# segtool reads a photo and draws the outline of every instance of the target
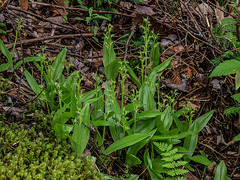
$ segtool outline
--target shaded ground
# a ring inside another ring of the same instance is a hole
[[[100,18],[93,18],[86,23],[90,11],[80,8],[61,7],[56,1],[29,2],[28,7],[25,1],[20,1],[24,4],[20,6],[17,1],[7,1],[1,6],[0,21],[7,26],[2,28],[7,34],[1,34],[1,38],[9,50],[14,46],[15,35],[18,25],[16,18],[24,17],[16,46],[14,58],[18,61],[24,58],[34,56],[42,51],[41,46],[47,45],[45,51],[48,56],[54,58],[63,48],[67,46],[67,59],[74,64],[70,71],[81,70],[81,75],[85,77],[81,85],[86,91],[93,89],[95,82],[94,77],[95,72],[99,75],[103,74],[102,45],[105,31],[109,23],[113,25],[113,34],[114,46],[118,59],[127,60],[132,67],[140,63],[138,53],[141,48],[143,31],[142,27],[144,18],[148,17],[152,25],[151,29],[159,36],[157,40],[162,47],[161,62],[173,55],[172,68],[165,71],[162,75],[165,79],[161,82],[167,86],[162,90],[167,93],[171,89],[178,89],[177,104],[177,110],[190,101],[190,106],[197,109],[194,119],[215,108],[214,116],[208,125],[201,131],[196,152],[203,150],[211,161],[216,165],[223,159],[228,169],[228,176],[234,179],[240,179],[239,161],[240,143],[231,141],[240,131],[240,125],[239,116],[225,117],[224,110],[234,105],[231,94],[235,94],[234,77],[229,76],[211,79],[207,78],[215,65],[213,60],[219,57],[232,47],[225,47],[214,33],[213,30],[220,18],[229,16],[232,12],[229,6],[216,10],[220,3],[209,2],[205,6],[204,2],[186,3],[182,1],[148,1],[135,5],[129,2],[125,3],[123,1],[110,4],[104,3],[98,8],[96,2],[83,1],[83,5],[97,9],[92,13],[111,18],[110,22]],[[39,123],[32,119],[33,114],[29,107],[29,102],[34,102],[37,98],[28,86],[21,68],[7,70],[1,73],[1,88],[0,113],[6,116],[7,121],[23,124],[28,128]],[[100,167],[107,173],[118,176],[124,173],[120,161],[114,161],[107,166]],[[22,69],[28,69],[36,79],[40,82],[40,74],[31,63],[25,62]],[[190,175],[189,179],[200,178],[203,174],[203,165],[195,165],[194,175]],[[205,179],[212,179],[214,175],[214,167],[208,167]],[[126,86],[129,91],[135,86],[129,80]],[[134,168],[135,174],[142,174],[142,168]],[[24,87],[20,86],[19,82],[23,83]],[[25,113],[25,119],[23,122],[23,113]],[[6,62],[1,58],[1,63]],[[119,11],[114,13],[113,9]]]

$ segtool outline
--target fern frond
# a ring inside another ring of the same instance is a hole
[[[171,169],[175,168],[175,166],[174,162],[169,162],[171,163],[166,163],[161,166],[167,168],[169,169]]]
[[[170,171],[167,173],[167,175],[172,176],[172,177],[178,175],[176,176],[181,175],[188,173],[190,171],[183,169],[174,169]]]
[[[234,107],[230,107],[230,108],[225,110],[224,113],[227,117],[230,116],[234,115],[240,112],[240,107],[238,106],[232,106]]]
[[[172,144],[168,144],[163,142],[157,143],[158,142],[153,142],[154,145],[161,151],[168,151],[172,149],[173,145]]]
[[[175,148],[165,153],[162,153],[162,156],[169,157],[167,156],[172,156],[176,154],[178,150],[179,149]]]
[[[176,180],[188,180],[184,177],[177,177]]]
[[[170,162],[175,161],[180,159],[185,155],[183,154],[177,154],[167,157],[162,158],[163,161]]]
[[[176,167],[184,166],[189,163],[186,161],[177,161],[175,165],[176,165]]]
[[[166,151],[169,152],[173,147],[173,145],[171,144],[167,147]]]
[[[186,161],[180,161],[174,162],[176,161],[172,162],[171,162],[163,164],[162,167],[169,168],[170,169],[171,167],[171,169],[186,165],[188,162]]]

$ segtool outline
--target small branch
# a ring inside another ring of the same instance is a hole
[[[33,39],[22,40],[22,44],[25,45],[33,43],[40,42],[51,39],[56,39],[67,38],[82,37],[80,36],[90,37],[95,35],[92,33],[84,33],[82,34],[71,34],[63,35],[49,36]],[[8,44],[5,46],[9,49],[13,47],[14,43],[10,43],[12,44]],[[18,42],[17,41],[16,46],[20,45],[20,42]],[[99,33],[96,35],[100,35]]]

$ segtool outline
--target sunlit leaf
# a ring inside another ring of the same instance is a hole
[[[135,133],[137,134],[133,134],[125,137],[116,141],[106,149],[105,153],[108,154],[112,153],[113,152],[124,148],[132,145],[135,144],[140,141],[144,139],[149,137],[149,134],[145,134]]]
[[[237,71],[235,77],[235,88],[237,91],[240,86],[240,71]]]
[[[38,84],[31,74],[26,70],[25,69],[24,73],[26,77],[27,81],[32,89],[35,93],[35,94],[39,94],[41,91],[41,90]]]
[[[3,54],[7,57],[8,61],[8,63],[12,63],[10,64],[14,63],[12,61],[12,55],[8,49],[7,49],[5,45],[0,38],[0,48]]]
[[[235,141],[240,141],[240,134],[239,134],[232,140]]]
[[[55,82],[60,76],[61,75],[64,68],[64,62],[66,58],[66,48],[64,48],[57,56],[52,65],[53,69],[53,74],[52,81]]]
[[[211,118],[215,110],[211,110],[213,111],[210,111],[201,116],[195,120],[192,124],[190,128],[194,133],[199,133],[206,125]],[[194,128],[195,124],[197,128]]]
[[[222,160],[217,167],[215,173],[214,180],[225,180],[227,176],[227,168],[223,160]]]
[[[213,165],[211,161],[209,161],[206,157],[198,155],[196,155],[189,158],[189,159],[195,162],[208,166],[212,166]]]

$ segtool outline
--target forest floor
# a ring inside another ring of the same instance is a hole
[[[160,63],[173,56],[171,63],[172,67],[165,70],[161,75],[162,92],[166,94],[173,89],[177,90],[175,111],[187,106],[195,109],[193,120],[212,110],[216,110],[213,117],[199,134],[197,147],[195,152],[204,151],[214,166],[209,166],[204,173],[204,166],[196,163],[190,165],[196,170],[188,175],[187,179],[201,179],[203,174],[205,179],[213,179],[217,165],[223,160],[227,167],[227,175],[232,179],[240,179],[240,170],[239,166],[240,146],[239,141],[232,141],[240,132],[240,121],[239,114],[226,116],[225,110],[235,105],[232,95],[238,92],[235,88],[235,79],[232,75],[209,78],[209,76],[218,63],[228,58],[221,56],[228,52],[239,51],[232,41],[223,33],[219,33],[216,26],[225,18],[239,18],[239,15],[234,15],[234,7],[223,2],[209,1],[175,1],[153,0],[135,3],[131,1],[105,1],[91,1],[83,0],[81,7],[76,0],[67,5],[62,0],[50,1],[7,0],[2,2],[0,10],[0,23],[4,25],[0,28],[7,33],[0,33],[1,39],[10,51],[15,45],[15,50],[13,56],[15,63],[25,58],[36,56],[44,50],[48,58],[55,58],[63,48],[67,48],[65,67],[71,62],[70,74],[78,69],[82,78],[81,87],[86,92],[95,89],[96,80],[94,76],[98,75],[103,79],[100,83],[103,89],[105,79],[103,60],[103,43],[106,31],[111,23],[113,27],[111,32],[116,58],[128,62],[131,67],[137,67],[141,64],[139,57],[144,45],[144,18],[148,18],[151,24],[150,29],[156,36],[156,41],[160,46]],[[37,82],[41,83],[41,74],[31,62],[24,62],[21,67],[13,68],[0,72],[1,78],[0,114],[4,121],[10,123],[14,122],[28,129],[39,124],[41,120],[36,121],[34,112],[29,105],[37,102],[37,96],[30,88],[24,74],[26,68],[35,78]],[[125,173],[124,162],[112,160],[107,166],[98,167],[102,172],[119,177]],[[137,88],[128,75],[125,84],[125,93]],[[131,168],[131,173],[138,174],[146,173],[142,167]],[[108,138],[105,143],[111,144],[112,139]],[[1,64],[6,62],[2,55]],[[42,107],[43,112],[47,113],[46,107]],[[23,17],[20,22],[15,19]],[[92,155],[97,157],[93,149]],[[15,44],[16,31],[18,36]],[[136,68],[134,72],[141,72]],[[235,35],[238,41],[239,35]]]

